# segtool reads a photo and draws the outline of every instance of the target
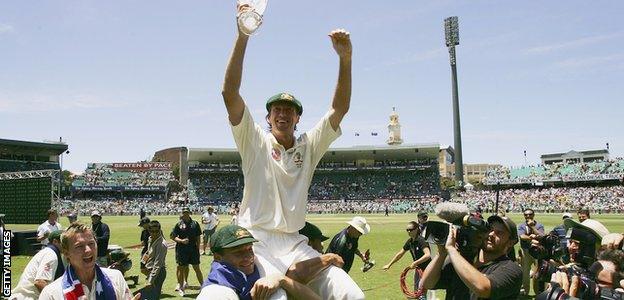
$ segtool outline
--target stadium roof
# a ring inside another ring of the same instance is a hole
[[[391,146],[357,146],[342,148],[331,148],[326,152],[321,161],[325,162],[342,161],[353,161],[361,159],[367,159],[379,161],[384,160],[399,160],[422,159],[437,159],[440,147],[438,143],[432,143],[428,144],[414,144]],[[240,161],[240,156],[236,148],[189,148],[188,157],[188,162],[236,162]]]
[[[23,141],[4,139],[0,139],[0,153],[28,154],[31,155],[37,154],[38,155],[59,155],[68,149],[68,145],[63,143],[49,143],[37,142]]]
[[[609,154],[609,151],[605,149],[602,149],[598,150],[578,151],[573,150],[563,153],[546,154],[542,155],[541,156],[542,159],[547,158],[556,158],[567,155],[580,155],[578,154],[587,155],[596,155]]]

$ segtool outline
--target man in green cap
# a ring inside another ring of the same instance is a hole
[[[246,228],[235,225],[227,225],[217,231],[213,236],[210,242],[214,257],[210,272],[197,299],[263,299],[284,297],[287,295],[279,295],[285,291],[289,295],[298,299],[321,299],[310,288],[283,275],[274,274],[270,276],[261,278],[260,270],[256,263],[252,244],[257,241]]]
[[[320,253],[323,253],[323,242],[329,238],[323,235],[321,230],[315,225],[306,221],[304,227],[298,232],[302,235],[306,236],[308,239],[308,245]]]
[[[60,253],[61,245],[61,230],[56,230],[49,233],[47,237],[49,243],[31,259],[21,276],[19,283],[11,293],[13,295],[8,299],[38,299],[43,288],[61,276],[62,276],[65,269]]]
[[[349,109],[351,94],[351,69],[352,47],[349,33],[343,29],[337,29],[328,34],[339,60],[339,75],[333,98],[329,110],[313,128],[298,137],[295,136],[295,130],[303,111],[302,103],[290,93],[280,93],[268,99],[266,122],[270,125],[268,134],[260,124],[255,124],[249,109],[240,93],[244,57],[249,37],[239,30],[226,71],[222,94],[237,147],[241,157],[241,167],[244,177],[243,198],[240,205],[239,225],[246,228],[262,242],[253,245],[258,262],[268,274],[291,274],[295,263],[321,256],[318,252],[308,245],[305,237],[297,232],[304,227],[309,188],[316,166],[332,142],[341,135],[340,124]],[[354,281],[343,271],[333,266],[324,270],[309,284],[322,298],[363,299],[364,294]],[[250,8],[244,5],[237,8],[240,14]]]

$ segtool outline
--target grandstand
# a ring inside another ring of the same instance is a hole
[[[172,168],[172,164],[168,162],[139,162],[135,163],[89,163],[83,174],[74,178],[71,189],[73,198],[100,200],[121,200],[125,199],[144,200],[163,200],[167,199],[167,195],[169,183],[175,180]]]
[[[69,147],[63,143],[46,143],[0,139],[0,213],[6,214],[6,223],[24,223],[28,224],[39,223],[46,218],[46,211],[51,207],[53,199],[57,199],[60,180],[60,157]]]
[[[309,200],[340,200],[411,199],[440,194],[438,160],[439,144],[419,144],[417,145],[371,146],[361,146],[345,148],[331,148],[325,154],[317,167],[309,193]],[[190,148],[188,152],[188,194],[191,201],[216,204],[241,200],[244,180],[240,168],[240,157],[236,149],[210,148]]]
[[[585,183],[589,184],[602,183],[607,184],[611,183],[616,184],[620,182],[624,179],[624,159],[618,158],[611,160],[594,160],[586,162],[556,162],[537,166],[507,167],[503,167],[493,168],[488,171],[484,180],[484,184],[489,185],[501,184],[504,185],[560,185],[574,183]]]

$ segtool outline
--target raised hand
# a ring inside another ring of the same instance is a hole
[[[350,38],[350,33],[343,29],[336,29],[329,33],[328,35],[331,39],[334,49],[340,58],[351,58],[352,54],[352,46]]]
[[[261,278],[255,283],[250,292],[252,299],[257,300],[262,300],[267,299],[278,290],[280,286],[280,282],[284,279],[283,275],[273,274],[265,277]]]

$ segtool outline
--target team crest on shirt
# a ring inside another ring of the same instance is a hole
[[[276,161],[280,161],[281,159],[281,151],[279,149],[275,148],[273,148],[271,154],[272,158]]]
[[[303,163],[303,161],[302,156],[300,152],[296,152],[294,155],[293,161],[298,168],[301,168]]]
[[[352,243],[347,243],[347,248],[348,250],[352,249],[353,245]]]

